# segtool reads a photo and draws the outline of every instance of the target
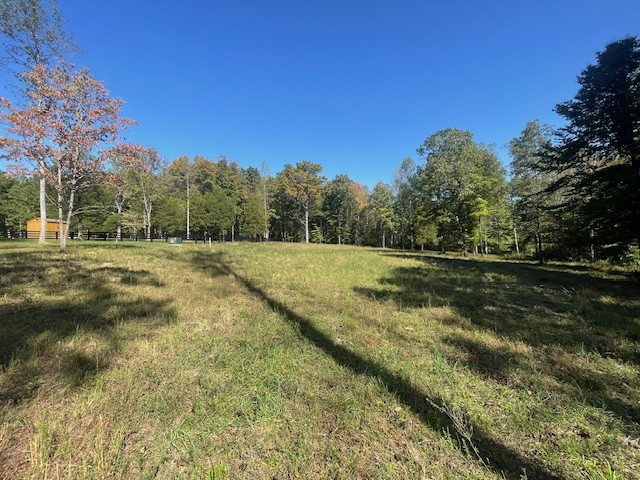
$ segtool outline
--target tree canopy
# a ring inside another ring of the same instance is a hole
[[[26,108],[16,108],[6,98],[1,104],[3,109],[0,117],[5,124],[9,136],[0,137],[0,146],[17,171],[45,179],[57,191],[57,206],[61,228],[60,245],[61,250],[66,249],[66,235],[62,225],[66,220],[67,229],[75,210],[75,197],[79,190],[97,180],[97,176],[108,159],[108,151],[118,140],[120,131],[135,122],[119,116],[123,100],[111,98],[103,84],[92,77],[87,69],[73,71],[66,64],[50,69],[41,64],[36,66],[25,75],[31,86],[29,96],[32,101]],[[24,159],[30,160],[31,168],[24,164]]]
[[[155,148],[131,144],[117,145],[119,131],[133,123],[118,116],[122,101],[110,98],[104,88],[86,69],[77,70],[65,63],[49,66],[38,64],[23,77],[27,101],[23,109],[4,99],[2,116],[7,134],[0,138],[0,149],[12,163],[11,176],[2,176],[0,218],[3,229],[19,229],[25,218],[38,214],[28,196],[34,189],[33,178],[46,179],[55,200],[49,207],[71,222],[76,212],[88,212],[74,220],[79,231],[83,224],[122,232],[143,230],[147,238],[186,228],[186,236],[275,240],[342,243],[388,247],[453,249],[475,254],[511,252],[545,258],[626,258],[628,250],[640,247],[640,40],[630,36],[607,45],[578,77],[579,88],[574,98],[555,106],[568,123],[555,131],[537,121],[528,122],[520,134],[509,142],[511,161],[509,179],[492,146],[475,142],[472,132],[451,127],[430,134],[416,150],[423,159],[421,163],[405,157],[395,169],[391,185],[380,181],[370,189],[341,173],[329,180],[322,176],[322,165],[308,160],[286,165],[272,178],[268,166],[243,168],[222,154],[215,161],[199,155],[166,161]],[[2,5],[2,31],[25,65],[53,53],[64,39],[57,10],[38,10],[43,4],[36,0],[12,0]],[[25,24],[39,27],[30,37],[23,37]],[[90,202],[104,204],[102,210],[86,211]],[[51,29],[50,46],[39,36]],[[46,219],[46,203],[40,202],[40,212]],[[31,13],[15,9],[33,7]]]
[[[558,177],[550,189],[563,192],[563,203],[566,208],[578,213],[582,231],[590,230],[597,243],[602,246],[610,245],[619,246],[640,241],[640,40],[636,37],[629,37],[609,44],[596,57],[596,63],[585,68],[578,78],[580,88],[572,100],[557,105],[556,111],[568,121],[567,125],[558,131],[558,142],[546,157],[545,170],[556,173]]]

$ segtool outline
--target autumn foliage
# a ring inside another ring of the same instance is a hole
[[[2,111],[0,116],[10,136],[0,137],[0,147],[11,164],[11,172],[44,178],[49,185],[53,186],[57,194],[57,204],[60,222],[68,225],[74,213],[74,200],[78,190],[96,181],[96,176],[103,168],[109,157],[110,149],[119,142],[119,133],[135,121],[119,117],[123,100],[111,98],[103,83],[95,79],[86,68],[75,71],[68,64],[51,69],[43,65],[38,65],[23,76],[28,86],[28,106],[19,109],[6,99],[1,100]],[[61,250],[66,249],[66,235],[61,235]]]

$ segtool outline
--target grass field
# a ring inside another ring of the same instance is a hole
[[[0,249],[0,478],[250,478],[488,478],[611,479],[640,477],[640,287],[624,271],[581,265],[545,265],[360,248],[290,244],[163,245],[125,244],[123,248],[96,244],[72,244],[66,254],[30,243],[3,242]]]

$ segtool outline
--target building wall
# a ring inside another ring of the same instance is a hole
[[[40,218],[34,218],[34,219],[27,221],[26,228],[27,234],[27,238],[39,238],[40,228]],[[59,228],[59,224],[57,220],[47,219],[46,230],[46,237],[52,239],[58,238]]]

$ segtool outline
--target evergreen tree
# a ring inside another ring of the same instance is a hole
[[[640,242],[640,38],[628,37],[610,44],[597,54],[596,63],[585,68],[578,78],[580,87],[574,99],[556,106],[556,111],[568,121],[568,125],[558,131],[559,142],[546,158],[544,168],[557,173],[558,177],[550,189],[562,193],[564,210],[576,212],[581,226],[583,244],[592,243],[602,246],[614,245],[617,251],[629,244]]]
[[[246,198],[244,216],[244,234],[250,238],[254,239],[260,235],[263,235],[266,230],[266,224],[267,220],[263,206],[263,200],[259,193],[252,193]]]

